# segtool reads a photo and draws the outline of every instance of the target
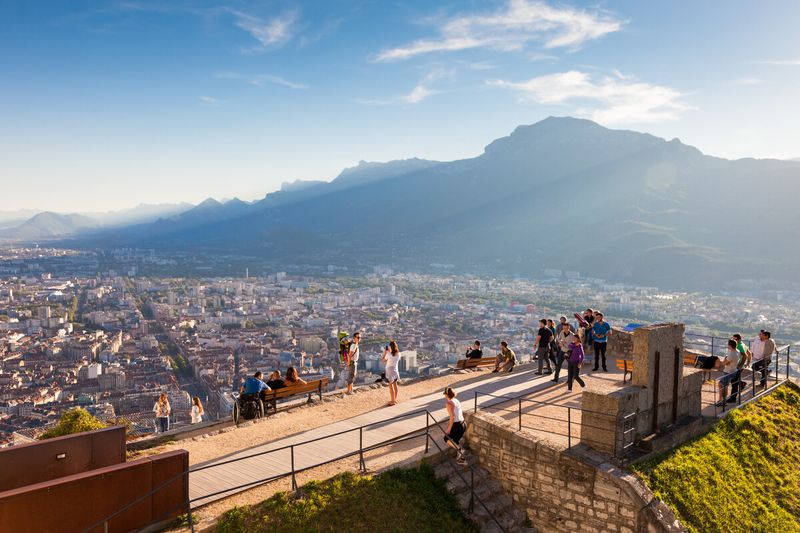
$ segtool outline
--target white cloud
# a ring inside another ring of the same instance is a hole
[[[800,58],[795,60],[769,60],[761,61],[761,63],[770,65],[781,66],[800,66]]]
[[[433,95],[437,94],[440,92],[431,89],[424,83],[418,83],[409,93],[395,97],[386,99],[363,99],[358,101],[363,105],[384,106],[406,104],[415,104],[419,103]]]
[[[676,119],[691,107],[682,102],[683,94],[672,88],[649,84],[618,73],[614,76],[606,76],[595,80],[588,74],[576,70],[537,77],[521,82],[513,82],[502,80],[487,81],[489,85],[519,92],[524,99],[543,104],[568,105],[574,103],[581,107],[574,107],[575,113],[605,124],[656,122]]]
[[[598,11],[591,12],[564,6],[553,7],[542,1],[532,0],[508,0],[508,4],[496,12],[485,14],[466,14],[439,21],[439,35],[433,38],[421,39],[400,47],[382,50],[374,60],[385,61],[400,60],[427,53],[455,51],[479,48],[507,51],[523,50],[527,44],[534,41],[542,42],[545,48],[560,48],[577,49],[585,42],[619,30],[623,23]]]
[[[296,24],[298,17],[297,11],[291,11],[275,17],[265,19],[233,9],[228,10],[235,18],[235,22],[238,27],[248,33],[259,42],[259,45],[241,50],[245,53],[259,53],[282,46],[292,39],[297,30]]]
[[[219,79],[224,79],[241,80],[256,86],[262,86],[266,84],[274,84],[283,86],[297,90],[306,90],[310,88],[310,85],[290,81],[280,76],[264,74],[247,75],[234,72],[220,72],[214,76]]]
[[[203,103],[211,105],[217,105],[221,102],[219,99],[209,96],[201,96],[200,99]]]

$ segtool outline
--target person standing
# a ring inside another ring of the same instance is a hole
[[[760,382],[761,387],[766,387],[767,381],[767,377],[772,360],[772,357],[776,350],[775,342],[771,338],[771,332],[762,330],[760,335],[763,339],[762,357],[759,362],[754,360],[752,367],[753,372],[759,371],[761,375]]]
[[[550,347],[549,355],[549,359],[555,366],[557,358],[557,352],[558,348],[557,343],[557,330],[555,322],[551,319],[547,319],[547,328],[551,331],[552,335],[549,345]]]
[[[444,391],[446,406],[449,417],[449,424],[444,438],[445,442],[457,452],[457,462],[460,464],[466,464],[463,450],[460,445],[460,441],[465,431],[464,416],[460,401],[456,398],[457,394],[452,388],[447,387]]]
[[[467,348],[465,355],[466,359],[480,359],[483,355],[481,347],[481,344],[479,340],[475,340],[472,346]]]
[[[584,356],[583,345],[579,335],[573,335],[573,339],[568,346],[568,376],[567,387],[568,391],[572,391],[573,381],[576,381],[583,388],[585,387],[585,383],[579,376],[582,363],[583,365]]]
[[[171,413],[171,408],[166,393],[161,393],[153,408],[159,430],[159,433],[163,433],[169,430],[169,417]]]
[[[571,329],[571,324],[565,323],[560,325],[561,329],[557,336],[557,351],[554,377],[552,381],[558,382],[561,369],[565,358],[570,352],[569,346],[575,341],[576,337]]]
[[[347,379],[346,381],[347,385],[346,394],[352,394],[353,390],[353,384],[356,378],[358,361],[360,356],[360,350],[359,346],[361,335],[357,331],[353,336],[353,340],[350,346],[349,353],[349,363],[347,369]]]
[[[611,334],[612,328],[604,319],[604,314],[598,311],[595,314],[595,319],[592,325],[591,332],[593,342],[595,358],[593,371],[598,371],[598,366],[602,361],[602,367],[603,371],[607,372],[606,356],[607,342],[608,338]]]
[[[201,403],[200,398],[195,396],[192,400],[191,417],[191,423],[194,424],[201,423],[203,420],[204,409]]]
[[[749,366],[752,358],[752,352],[744,345],[741,334],[737,333],[732,335],[732,339],[736,342],[736,349],[739,353],[740,357],[735,375],[731,382],[732,384],[731,396],[728,400],[729,404],[735,402],[740,390],[741,390],[747,387],[747,383],[741,380],[742,373],[743,369]]]
[[[720,400],[716,405],[720,407],[724,406],[727,392],[727,388],[734,380],[738,380],[737,374],[741,372],[737,367],[743,356],[738,349],[736,339],[729,339],[728,344],[727,353],[721,365],[724,375],[720,377],[718,381]],[[735,402],[736,396],[735,392],[731,396]]]
[[[551,365],[549,359],[550,343],[552,336],[552,332],[547,326],[547,319],[540,319],[540,326],[535,339],[534,348],[538,361],[538,370],[534,373],[537,375],[543,375],[543,366],[546,361],[547,364],[547,369],[545,373],[548,374],[552,373]]]
[[[399,347],[393,339],[385,349],[383,355],[382,360],[385,364],[385,377],[389,384],[390,400],[388,404],[389,406],[397,404],[399,374],[398,367],[400,355]]]

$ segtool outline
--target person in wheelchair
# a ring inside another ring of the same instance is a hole
[[[240,393],[238,400],[240,407],[244,408],[246,403],[260,400],[264,401],[267,393],[271,391],[271,389],[262,379],[262,373],[258,370],[252,377],[248,377],[240,388]]]

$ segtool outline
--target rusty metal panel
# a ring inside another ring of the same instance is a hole
[[[35,442],[18,446],[0,449],[0,492],[116,464],[123,463],[126,457],[125,427],[121,426],[114,426],[107,428]]]
[[[188,453],[183,449],[127,463],[123,463],[7,491],[0,493],[0,531],[30,531],[59,533],[84,530],[95,522],[103,520],[133,502],[138,502],[108,522],[108,531],[121,532],[133,530],[180,515],[184,512],[188,493],[187,476],[179,475],[177,484],[169,490],[160,490],[152,495],[148,494],[160,485],[159,481],[173,473],[180,474],[188,465]],[[103,532],[102,525],[93,531]],[[166,516],[157,516],[153,509],[158,509],[158,513]]]

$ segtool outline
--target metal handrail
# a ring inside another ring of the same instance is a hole
[[[86,528],[85,533],[103,525],[106,532],[109,521],[181,478],[195,472],[289,449],[292,457],[291,468],[289,472],[249,482],[238,486],[231,487],[183,501],[180,505],[186,505],[190,530],[194,532],[191,504],[211,497],[286,478],[291,476],[293,490],[297,490],[296,474],[354,456],[359,454],[359,469],[365,472],[366,466],[363,454],[386,446],[425,436],[426,440],[425,449],[427,454],[431,418],[438,427],[445,420],[437,421],[434,415],[427,409],[421,409],[403,414],[391,419],[373,422],[313,439],[249,455],[185,470],[167,480],[151,491],[130,502],[110,515]],[[299,469],[294,466],[294,448],[349,433],[360,431],[359,449],[354,451],[342,454],[330,460]],[[367,446],[363,446],[363,429],[390,421],[424,414],[426,417],[426,427]],[[497,523],[501,530],[505,531],[491,511],[477,498],[492,519]],[[472,486],[473,493],[471,496],[477,497]],[[433,443],[442,451],[437,442]],[[173,512],[174,508],[165,513]]]
[[[572,411],[575,410],[581,413],[588,413],[616,421],[622,420],[626,425],[631,418],[637,416],[636,412],[628,413],[620,418],[606,413],[549,402],[521,397],[524,395],[514,396],[504,396],[474,391],[474,412],[478,411],[478,396],[482,395],[507,401],[517,401],[517,409],[506,409],[490,405],[481,406],[485,409],[497,409],[505,411],[518,413],[518,429],[529,429],[563,437],[567,437],[567,448],[571,450],[573,446],[572,425]],[[522,420],[523,411],[521,402],[526,402],[544,406],[556,407],[567,411],[567,419],[562,419],[544,415],[536,415],[541,418],[567,423],[567,430],[566,434],[557,431],[549,430],[523,425]],[[625,444],[625,435],[632,430],[623,430],[623,439],[622,454],[617,450],[616,439],[614,457],[622,461],[626,453],[635,443]],[[584,423],[581,418],[580,426],[598,430],[616,433],[616,431]]]

